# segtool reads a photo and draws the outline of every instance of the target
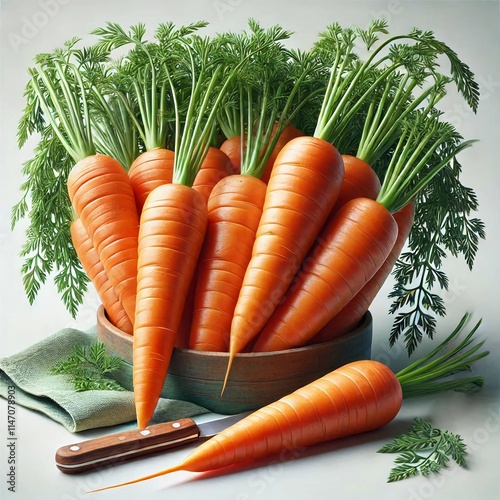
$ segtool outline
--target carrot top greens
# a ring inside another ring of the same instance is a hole
[[[465,371],[470,371],[472,364],[488,355],[490,351],[480,351],[484,343],[484,340],[472,345],[475,341],[474,335],[481,324],[481,320],[477,322],[463,340],[457,346],[456,341],[471,318],[470,314],[466,312],[451,334],[434,349],[395,374],[403,389],[403,398],[418,397],[450,390],[466,392],[479,390],[483,386],[484,378],[479,376],[469,377],[455,377],[456,374]]]
[[[474,141],[464,141],[451,124],[439,120],[440,114],[436,112],[428,116],[417,110],[410,119],[402,124],[402,131],[387,169],[377,200],[391,211],[396,212],[415,199],[439,171],[451,162],[459,152],[472,145]],[[430,161],[440,153],[439,161]]]
[[[317,60],[310,53],[287,49],[280,40],[257,53],[238,75],[228,93],[218,118],[218,122],[226,137],[237,135],[244,138],[241,143],[241,173],[260,178],[268,160],[285,127],[292,122],[297,113],[318,93],[318,71],[320,67]],[[242,59],[258,37],[262,36],[264,30],[260,29],[247,36],[238,37],[234,34],[236,41],[234,54],[237,59]],[[290,33],[286,32],[284,37],[289,38]]]
[[[331,73],[318,118],[314,136],[318,137],[339,145],[353,118],[364,105],[370,102],[379,86],[387,88],[382,97],[393,88],[389,84],[393,74],[402,71],[417,84],[421,84],[428,77],[433,75],[438,64],[438,58],[441,54],[447,57],[451,65],[450,78],[471,108],[476,111],[479,97],[478,87],[468,66],[459,60],[457,54],[445,44],[435,39],[432,32],[415,29],[406,35],[395,35],[380,42],[380,36],[388,33],[387,21],[374,20],[366,30],[347,28],[343,28],[337,23],[330,25],[325,32],[320,33],[320,39],[313,49],[327,64],[331,63]],[[364,43],[368,54],[364,62],[354,50],[358,43]]]

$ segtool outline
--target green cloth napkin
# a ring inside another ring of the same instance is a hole
[[[75,391],[67,375],[54,375],[49,372],[55,363],[68,357],[76,345],[87,346],[97,341],[96,328],[84,332],[76,329],[66,328],[14,355],[0,359],[0,396],[6,398],[10,387],[15,386],[15,404],[41,412],[64,426],[72,433],[90,429],[116,425],[136,420],[133,395],[131,391],[94,390],[81,392]],[[160,399],[152,422],[168,421],[198,415],[209,411],[191,402],[165,399]]]

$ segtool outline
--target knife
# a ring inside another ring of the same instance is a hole
[[[89,470],[102,468],[112,464],[117,464],[152,453],[156,453],[187,444],[203,438],[211,437],[242,419],[252,412],[245,412],[234,415],[223,417],[217,417],[201,423],[196,423],[192,418],[185,418],[173,421],[151,425],[142,430],[136,429],[112,434],[61,447],[56,451],[55,462],[58,469],[64,473],[75,474]]]

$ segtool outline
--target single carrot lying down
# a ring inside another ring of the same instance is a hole
[[[273,403],[261,408],[202,444],[197,448],[181,463],[150,475],[95,491],[128,485],[177,471],[206,472],[239,463],[247,463],[278,454],[283,450],[306,447],[319,443],[376,429],[392,421],[399,412],[404,398],[420,396],[450,390],[478,390],[484,381],[481,377],[458,378],[448,381],[436,382],[460,371],[469,369],[470,364],[489,354],[485,351],[476,354],[484,342],[468,348],[473,341],[473,335],[479,326],[480,321],[457,347],[436,357],[440,351],[458,335],[469,318],[466,314],[452,334],[435,349],[396,374],[379,361],[363,360],[350,363],[305,386]]]

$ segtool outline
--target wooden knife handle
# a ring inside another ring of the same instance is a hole
[[[141,431],[137,429],[109,435],[61,447],[56,452],[55,459],[57,468],[65,473],[73,474],[122,462],[148,454],[162,451],[189,443],[199,438],[199,431],[195,422],[190,417],[174,421],[152,425]]]

